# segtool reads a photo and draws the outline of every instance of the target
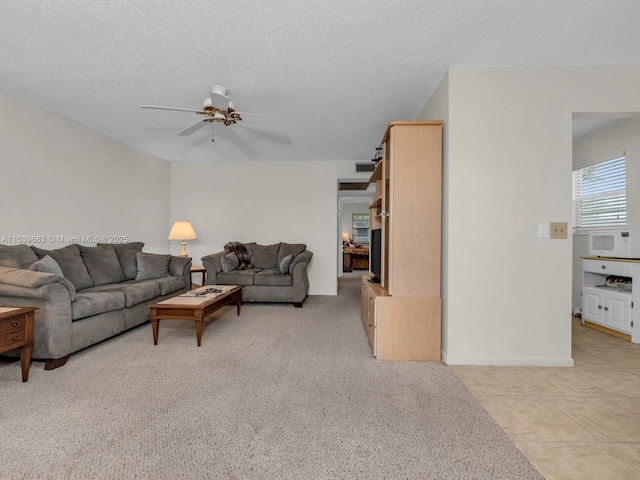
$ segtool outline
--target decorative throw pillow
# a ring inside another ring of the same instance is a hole
[[[58,263],[49,255],[46,255],[40,259],[32,264],[29,268],[29,270],[36,271],[58,275],[64,277],[63,273]]]
[[[280,270],[281,273],[284,274],[288,273],[289,269],[290,266],[294,258],[293,254],[290,254],[285,257],[281,261],[279,266]]]
[[[54,274],[63,277],[62,281],[60,281],[67,289],[69,291],[71,298],[72,302],[75,298],[76,290],[72,283],[64,277],[63,273],[58,263],[50,256],[46,255],[39,260],[33,263],[29,268],[29,270],[38,272]]]
[[[282,242],[281,241],[278,256],[278,266],[284,258],[288,255],[293,254],[294,258],[301,253],[306,249],[306,244],[290,244]]]
[[[143,253],[139,252],[137,255],[137,274],[134,280],[141,280],[168,277],[170,276],[169,270],[169,266],[171,259],[171,254],[159,254]]]
[[[222,257],[221,258],[222,270],[226,273],[234,270],[238,268],[240,264],[237,255],[233,252],[232,252]]]
[[[79,245],[75,244],[71,244],[61,248],[53,250],[45,250],[31,245],[32,250],[41,258],[47,255],[51,256],[59,265],[64,275],[74,286],[76,290],[80,290],[94,286],[93,281],[81,256],[80,252]]]

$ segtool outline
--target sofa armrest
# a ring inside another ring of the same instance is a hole
[[[229,253],[225,251],[221,251],[213,254],[209,254],[201,258],[203,266],[206,270],[206,284],[215,285],[217,276],[218,273],[222,272],[221,258],[225,255]]]
[[[75,300],[76,290],[72,283],[64,277],[54,274],[22,269],[0,266],[0,294],[4,295],[6,291],[13,292],[17,291],[22,292],[22,296],[40,298],[41,294],[37,292],[37,289],[46,285],[58,283],[65,287],[69,293],[70,301]],[[10,287],[24,287],[17,289]]]
[[[192,265],[192,261],[191,257],[171,256],[169,267],[169,273],[174,276],[181,276],[184,278],[186,291],[191,289],[191,281],[190,270]]]
[[[33,351],[33,359],[55,359],[63,357],[72,352],[72,298],[67,283],[73,287],[67,280],[60,276],[46,273],[0,266],[0,305],[18,307],[35,307],[39,309],[35,312],[35,343]]]

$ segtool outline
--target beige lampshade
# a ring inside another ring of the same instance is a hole
[[[185,240],[193,240],[197,239],[195,232],[190,222],[186,221],[176,221],[173,225],[168,237],[169,240],[182,240],[182,249],[179,256],[184,257],[188,256],[186,249],[186,244]]]
[[[168,238],[170,240],[193,240],[197,239],[196,234],[190,222],[188,221],[176,221],[173,225]]]
[[[342,240],[343,242],[347,242],[349,241],[349,237],[347,231],[343,231],[342,234]]]

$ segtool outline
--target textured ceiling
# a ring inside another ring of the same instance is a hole
[[[376,0],[262,1],[88,0],[44,1],[2,0],[0,7],[0,86],[51,110],[169,161],[286,160],[370,160],[389,121],[415,118],[449,67],[461,66],[608,64],[640,65],[640,4],[635,0],[437,0],[380,1]],[[183,138],[175,134],[198,119],[193,113],[139,109],[141,103],[199,109],[213,84],[226,85],[237,110],[280,116],[286,120],[245,117],[243,124],[262,140],[254,146],[238,141],[231,128],[216,124],[216,143],[211,143],[208,127]]]

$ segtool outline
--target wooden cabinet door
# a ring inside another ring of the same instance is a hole
[[[361,316],[363,323],[366,327],[368,319],[368,314],[369,296],[368,289],[369,291],[368,282],[365,277],[361,277]]]
[[[372,349],[374,357],[377,355],[376,350],[376,296],[372,289],[369,289],[368,302],[368,318],[367,322],[365,326],[367,330],[368,337],[370,345]]]

